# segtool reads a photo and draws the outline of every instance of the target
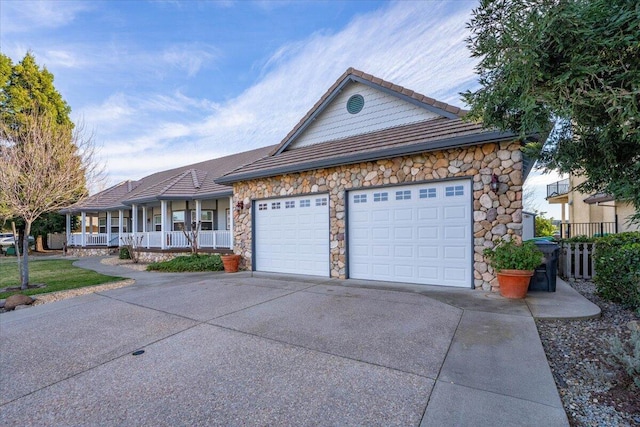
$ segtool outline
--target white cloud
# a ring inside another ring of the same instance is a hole
[[[191,77],[195,75],[199,72],[203,65],[211,62],[219,56],[219,51],[214,47],[209,45],[191,44],[180,44],[170,46],[158,55],[160,61],[170,66],[187,72],[187,76]]]
[[[82,12],[93,9],[97,3],[92,2],[70,1],[3,1],[1,6],[2,12],[0,15],[0,25],[4,34],[15,33],[25,33],[33,30],[37,28],[55,28],[64,26],[70,23]]]

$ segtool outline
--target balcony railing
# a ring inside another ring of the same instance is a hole
[[[569,192],[570,182],[569,184],[569,179],[563,179],[565,180],[558,181],[552,184],[547,185],[547,198],[553,197],[566,194]]]
[[[618,234],[617,222],[593,222],[591,223],[562,223],[559,225],[561,238],[568,238],[576,236],[600,237],[609,234]]]

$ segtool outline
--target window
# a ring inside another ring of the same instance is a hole
[[[300,200],[299,207],[301,208],[306,207],[310,207],[310,200],[308,199],[303,199],[305,200]]]
[[[161,223],[162,225],[161,215],[154,215],[153,218],[153,222],[155,231],[161,231]]]
[[[119,233],[119,217],[117,216],[111,218],[111,233]],[[123,223],[122,228],[123,226],[122,232],[126,233],[127,231],[127,218],[123,218]],[[105,222],[106,224],[106,220],[105,218]]]
[[[460,196],[464,195],[464,187],[461,185],[457,186],[449,186],[445,188],[445,196],[448,197],[456,196]]]
[[[380,193],[374,193],[374,202],[379,202],[388,201],[388,193],[386,192],[382,192]]]
[[[200,226],[200,230],[213,230],[213,225],[214,211],[210,210],[202,210],[201,213]],[[191,213],[191,223],[196,222],[196,212],[194,209]]]
[[[419,192],[419,198],[423,199],[426,198],[436,198],[436,188],[428,188],[424,189],[420,189]]]
[[[411,198],[411,190],[405,190],[401,191],[396,191],[396,200],[410,200]]]
[[[106,218],[99,218],[99,233],[106,233]]]
[[[327,198],[317,198],[319,199],[315,199],[315,206],[326,206],[327,204]]]
[[[267,210],[268,208],[268,204],[266,203],[259,203],[258,206],[258,210],[263,211],[263,210]]]
[[[276,209],[280,209],[281,207],[281,202],[272,202],[271,207],[271,208],[275,210]]]
[[[286,201],[285,204],[285,209],[288,209],[295,208],[295,201]]]
[[[367,201],[367,195],[365,194],[361,194],[359,195],[354,195],[354,203],[366,203]]]
[[[172,214],[172,220],[173,226],[172,230],[177,231],[179,231],[183,229],[185,225],[185,211],[174,211]]]

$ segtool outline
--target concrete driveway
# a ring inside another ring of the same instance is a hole
[[[465,290],[417,287],[374,288],[376,284],[287,277],[213,274],[176,275],[130,272],[137,285],[4,314],[0,318],[0,425],[400,425],[404,426],[477,425],[568,425],[527,304]],[[93,260],[82,260],[89,267],[106,270]]]

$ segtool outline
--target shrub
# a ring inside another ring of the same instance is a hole
[[[640,232],[629,232],[597,238],[596,248],[594,252],[595,275],[594,280],[598,293],[604,298],[634,309],[640,308]]]
[[[618,364],[622,366],[632,381],[631,386],[640,389],[640,331],[632,331],[630,339],[628,343],[623,343],[620,338],[616,335],[608,338],[609,350],[613,357],[607,361],[612,365]]]
[[[224,270],[222,261],[219,255],[200,255],[194,254],[187,256],[180,256],[168,261],[152,263],[147,266],[147,270],[151,271],[174,272],[189,272],[212,271],[220,271]]]
[[[563,243],[594,243],[597,239],[594,237],[592,237],[584,235],[578,235],[565,239],[557,239],[558,242]]]
[[[499,272],[506,269],[523,270],[533,270],[541,264],[543,260],[543,254],[535,245],[532,241],[528,241],[521,244],[516,244],[513,240],[509,241],[499,240],[494,248],[486,248],[483,253],[485,257],[494,269]]]
[[[121,247],[119,251],[119,259],[131,259],[130,253],[127,247]]]

